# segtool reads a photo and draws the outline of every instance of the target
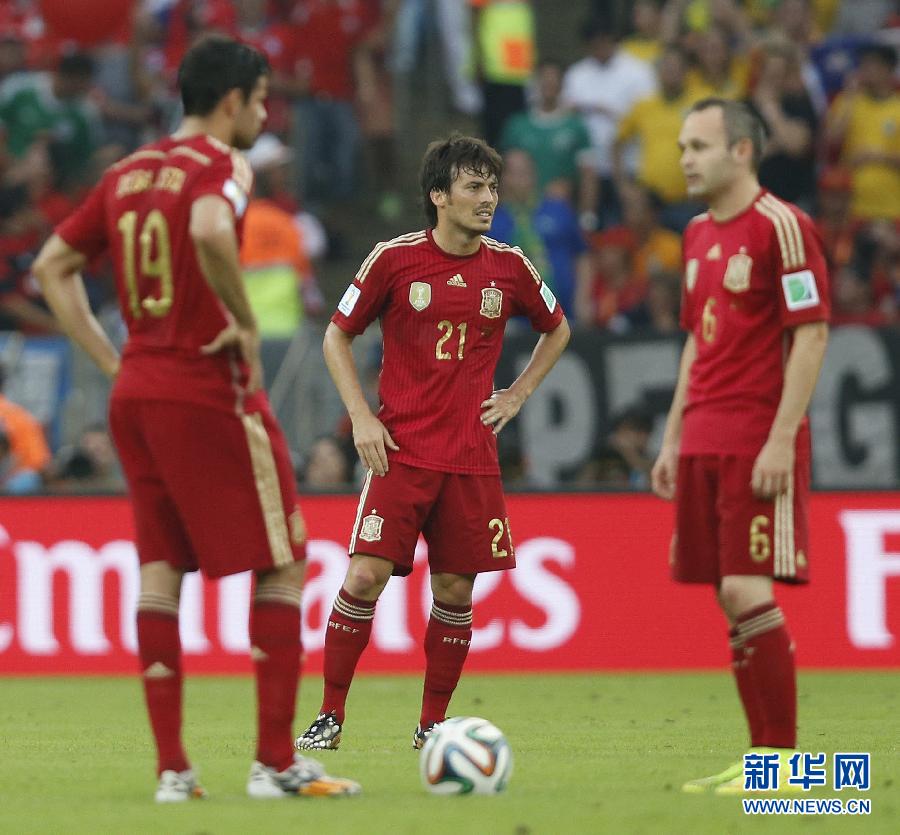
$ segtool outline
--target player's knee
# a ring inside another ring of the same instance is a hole
[[[392,571],[392,564],[388,561],[376,558],[355,555],[352,559],[344,583],[344,587],[352,596],[364,599],[374,599],[379,595],[390,578]]]
[[[180,595],[183,572],[162,561],[155,561],[143,564],[140,568],[140,600],[147,602],[158,599],[174,600],[177,607]]]
[[[257,573],[257,591],[270,585],[278,587],[287,587],[301,589],[303,585],[305,575],[306,561],[288,564],[269,571]]]
[[[431,580],[432,594],[435,599],[448,604],[458,606],[464,606],[471,605],[474,582],[474,575],[433,574]]]
[[[723,610],[730,619],[734,620],[747,611],[768,602],[772,599],[771,581],[765,577],[743,576],[724,577],[718,591],[718,599]]]

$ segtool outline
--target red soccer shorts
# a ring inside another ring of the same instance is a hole
[[[809,456],[799,452],[788,491],[773,500],[759,499],[751,493],[751,478],[755,457],[702,455],[680,457],[677,476],[676,517],[676,533],[672,543],[671,562],[674,580],[682,582],[719,584],[722,577],[730,575],[760,575],[791,583],[808,583],[808,504],[810,477]]]
[[[380,557],[394,563],[394,574],[405,576],[412,571],[416,542],[421,531],[428,545],[431,572],[465,575],[515,568],[515,556],[500,476],[466,475],[434,471],[391,462],[387,475],[379,477],[369,473],[361,494],[350,542],[349,553]]]
[[[110,426],[129,487],[135,522],[137,547],[141,564],[163,560],[177,569],[188,571],[200,569],[209,577],[219,577],[249,570],[266,570],[305,559],[305,531],[296,500],[293,474],[284,437],[268,409],[242,416],[186,402],[112,399],[110,410]]]

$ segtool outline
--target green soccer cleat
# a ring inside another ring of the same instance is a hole
[[[767,747],[751,748],[747,753],[766,754],[779,753],[779,788],[775,790],[749,790],[745,788],[745,781],[742,761],[740,773],[731,779],[714,786],[715,794],[725,796],[749,795],[760,794],[764,795],[779,794],[790,794],[804,791],[801,786],[787,783],[787,777],[790,757],[796,752],[792,749],[779,749]]]
[[[743,759],[733,764],[718,774],[691,780],[683,784],[682,791],[686,793],[704,793],[708,791],[714,790],[719,786],[730,782],[734,780],[739,780],[743,784]]]

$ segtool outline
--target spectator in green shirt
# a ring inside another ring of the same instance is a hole
[[[534,162],[539,193],[545,193],[550,188],[552,196],[572,200],[577,192],[577,205],[585,211],[592,211],[596,205],[597,193],[596,173],[586,158],[591,146],[590,135],[581,117],[562,105],[561,98],[563,67],[558,61],[546,60],[540,63],[536,71],[534,104],[531,109],[515,115],[506,122],[500,141],[500,149],[505,152],[513,149],[526,151]]]
[[[58,182],[65,182],[77,177],[89,163],[99,143],[100,125],[97,110],[87,97],[92,85],[94,63],[87,54],[75,53],[62,57],[54,73],[17,73],[6,79],[0,87],[0,120],[5,138],[6,150],[13,158],[23,158],[35,141],[46,140],[48,148]]]

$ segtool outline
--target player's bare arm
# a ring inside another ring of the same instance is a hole
[[[118,373],[120,361],[119,354],[91,310],[80,271],[85,266],[85,257],[67,244],[62,238],[54,234],[43,246],[33,266],[33,272],[41,287],[43,295],[63,331],[86,352],[106,376],[113,378]]]
[[[398,451],[398,447],[383,424],[371,411],[363,393],[351,348],[354,336],[345,332],[332,322],[327,328],[323,344],[323,351],[328,369],[352,422],[354,443],[363,465],[377,476],[383,476],[389,471],[387,449]]]
[[[199,265],[206,280],[234,318],[234,322],[218,334],[216,338],[202,349],[204,353],[211,354],[232,346],[238,349],[249,366],[248,391],[253,392],[261,387],[263,379],[258,330],[244,287],[239,260],[239,249],[232,210],[224,199],[213,195],[206,195],[196,200],[191,209],[190,232],[196,251]]]
[[[552,331],[541,335],[528,364],[510,388],[493,392],[490,398],[482,402],[483,411],[481,420],[484,425],[493,425],[494,435],[498,434],[510,420],[516,416],[525,402],[536,389],[558,360],[569,341],[570,331],[567,321],[563,318],[559,325]]]
[[[798,326],[793,333],[793,342],[785,369],[785,379],[779,406],[768,437],[754,464],[751,484],[755,493],[763,499],[781,494],[787,489],[790,476],[794,468],[796,434],[810,402],[827,347],[828,327],[826,322],[814,322]]]
[[[678,378],[672,403],[667,418],[662,445],[659,454],[651,472],[651,484],[654,493],[664,499],[669,500],[673,499],[675,494],[678,458],[682,424],[682,420],[691,368],[697,353],[695,340],[693,334],[689,334],[682,352]]]

